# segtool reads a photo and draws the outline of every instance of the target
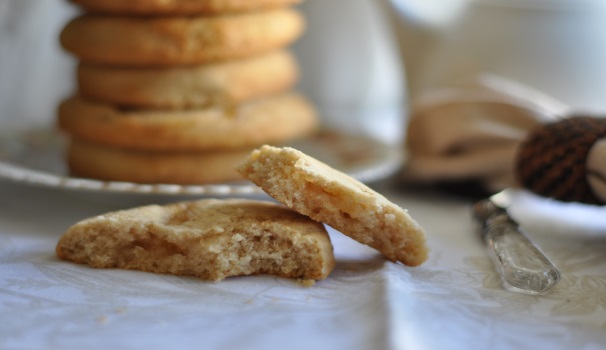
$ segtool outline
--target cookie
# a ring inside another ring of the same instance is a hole
[[[301,0],[70,0],[75,4],[79,5],[84,9],[89,12],[113,14],[144,15],[195,15],[202,14],[211,15],[239,12],[257,11],[261,10],[277,8],[296,4],[301,2]]]
[[[219,151],[196,153],[166,153],[133,151],[93,144],[72,139],[67,149],[67,164],[71,174],[75,176],[113,181],[122,181],[139,183],[194,184],[204,184],[228,182],[242,180],[242,176],[235,170],[235,166],[243,160],[250,154],[250,149],[227,151]]]
[[[153,205],[115,212],[83,220],[70,228],[60,239],[56,248],[56,254],[61,259],[88,265],[97,268],[118,268],[170,274],[196,276],[206,280],[218,281],[230,276],[258,274],[269,274],[286,277],[317,280],[325,279],[334,267],[333,249],[328,235],[322,225],[277,203],[239,199],[208,199],[198,201],[177,203],[163,206]]]
[[[199,109],[158,111],[154,110],[123,110],[110,105],[93,103],[77,97],[66,100],[60,105],[58,118],[60,127],[74,137],[91,142],[129,149],[166,151],[192,151],[223,150],[257,146],[267,143],[277,143],[307,135],[315,129],[318,123],[318,119],[312,106],[301,95],[290,93],[283,95],[252,102],[229,109],[217,107]]]
[[[222,60],[241,58],[272,51],[290,44],[302,34],[304,27],[304,20],[301,14],[293,9],[281,9],[259,12],[211,17],[133,17],[94,15],[86,14],[76,18],[66,25],[60,36],[61,42],[64,48],[78,57],[84,62],[130,66],[156,66],[201,64]]]
[[[81,64],[78,69],[79,94],[91,100],[127,107],[172,109],[181,108],[207,107],[213,105],[232,105],[285,91],[293,86],[298,77],[298,67],[292,54],[285,51],[277,51],[251,58],[214,64],[165,68],[133,68],[86,64]]]
[[[343,173],[297,150],[290,148],[279,148],[266,145],[253,152],[247,160],[237,167],[240,172],[274,198],[291,208],[318,221],[329,225],[359,242],[376,249],[393,261],[398,261],[410,266],[420,265],[426,260],[428,253],[423,229],[405,211],[365,185]]]

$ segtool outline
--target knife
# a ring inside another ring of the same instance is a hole
[[[475,203],[472,208],[472,215],[477,224],[481,236],[488,247],[489,253],[502,280],[504,288],[510,291],[536,295],[542,294],[548,291],[556,285],[561,278],[557,268],[543,253],[521,230],[518,223],[510,217],[506,209],[510,201],[510,195],[506,189],[488,198]]]

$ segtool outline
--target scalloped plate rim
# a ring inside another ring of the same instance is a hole
[[[33,169],[29,167],[8,162],[0,158],[0,178],[19,183],[30,185],[73,190],[112,193],[125,193],[165,195],[208,195],[221,196],[244,195],[256,195],[264,193],[260,188],[246,181],[239,182],[195,185],[167,184],[149,184],[121,181],[112,181],[83,178],[62,175],[47,171]],[[361,182],[374,182],[387,178],[397,172],[404,160],[403,153],[396,148],[366,136],[349,134],[339,133],[346,137],[362,137],[380,147],[385,154],[384,159],[377,160],[372,166],[367,166],[360,169],[339,169]],[[32,130],[25,130],[17,135],[0,135],[0,140],[15,139],[22,144],[21,139],[25,133]],[[36,129],[36,131],[49,133],[49,136],[60,137],[57,133],[49,129]],[[0,152],[4,151],[1,143],[0,145]]]

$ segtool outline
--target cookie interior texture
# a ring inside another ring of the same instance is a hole
[[[84,220],[74,225],[61,238],[55,250],[59,258],[100,268],[118,268],[140,270],[150,272],[197,276],[203,279],[219,281],[229,276],[257,274],[271,274],[286,277],[316,280],[325,279],[335,266],[332,244],[323,225],[277,203],[240,199],[207,199],[198,201],[177,203],[164,206],[153,205],[122,211],[114,212]]]
[[[274,198],[291,208],[317,221],[325,223],[358,241],[376,249],[393,261],[399,261],[410,266],[421,265],[427,258],[428,253],[423,229],[405,211],[365,185],[345,174],[297,150],[287,147],[279,148],[266,145],[253,152],[248,160],[237,168],[240,172]]]

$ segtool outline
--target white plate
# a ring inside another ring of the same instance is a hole
[[[62,154],[66,144],[65,137],[54,131],[42,129],[29,131],[14,135],[0,135],[0,178],[27,184],[58,188],[88,191],[173,195],[211,195],[215,196],[252,195],[261,193],[260,189],[248,182],[195,185],[161,184],[147,184],[79,178],[69,176]],[[311,137],[294,142],[290,145],[338,169],[363,182],[374,182],[388,177],[396,172],[402,164],[402,152],[396,147],[386,145],[367,137],[346,134],[333,131],[325,131]]]

